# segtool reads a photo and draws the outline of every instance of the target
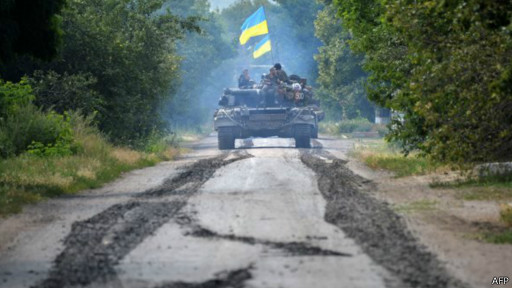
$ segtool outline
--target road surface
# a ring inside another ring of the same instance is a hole
[[[237,140],[235,150],[223,152],[217,150],[216,135],[212,135],[191,146],[192,151],[179,160],[132,172],[103,188],[48,201],[28,208],[22,213],[0,222],[0,287],[280,287],[464,287],[464,283],[450,277],[434,255],[425,250],[407,230],[402,220],[386,205],[371,196],[372,183],[355,174],[347,167],[346,154],[354,144],[350,141],[326,138],[314,140],[312,149],[295,149],[293,140],[276,138]]]

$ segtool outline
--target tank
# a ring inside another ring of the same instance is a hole
[[[318,138],[318,122],[324,118],[324,113],[312,99],[312,92],[310,97],[304,94],[304,90],[293,92],[292,85],[283,85],[278,87],[279,93],[270,93],[260,84],[256,89],[225,89],[223,94],[219,101],[219,107],[214,114],[214,128],[218,133],[218,146],[220,150],[234,149],[236,139],[243,139],[251,137],[266,137],[295,138],[295,148],[311,148],[311,138]]]

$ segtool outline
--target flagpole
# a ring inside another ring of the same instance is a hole
[[[270,30],[271,32],[270,25],[270,19],[267,14],[266,11],[265,7],[262,3],[263,11],[264,9],[265,16],[267,19],[268,32],[269,36],[271,36]],[[270,54],[271,52],[272,64],[273,65],[275,64],[273,52],[273,48],[271,47]],[[274,46],[272,45],[273,41],[273,37],[270,37],[271,44],[271,46]]]

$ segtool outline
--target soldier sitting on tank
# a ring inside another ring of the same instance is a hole
[[[248,89],[252,88],[255,83],[253,80],[251,80],[248,69],[244,69],[238,80],[238,87],[241,89]]]
[[[272,67],[269,74],[264,77],[263,82],[262,92],[264,99],[263,98],[264,105],[267,107],[276,105],[275,104],[276,100],[276,96],[279,86],[279,81],[276,72],[276,68]]]
[[[276,63],[274,66],[275,70],[276,68],[276,73],[278,77],[279,80],[284,83],[290,83],[286,72],[283,69],[282,71],[282,67],[280,63]]]

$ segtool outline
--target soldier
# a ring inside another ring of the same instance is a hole
[[[288,83],[289,83],[289,80],[287,74],[283,69],[282,71],[282,67],[280,63],[276,63],[274,66],[274,67],[276,70],[276,71],[278,78],[281,82]]]
[[[279,79],[277,74],[277,70],[273,67],[271,69],[270,67],[269,73],[265,78],[265,85],[276,86],[278,86],[278,81]]]
[[[248,69],[244,69],[238,80],[238,87],[241,89],[250,89],[254,85],[254,81],[251,80]]]
[[[271,106],[273,105],[275,101],[275,97],[278,89],[279,84],[279,80],[277,74],[277,70],[273,67],[269,70],[270,74],[266,75],[263,81],[263,86],[262,91],[263,93],[265,106]]]

